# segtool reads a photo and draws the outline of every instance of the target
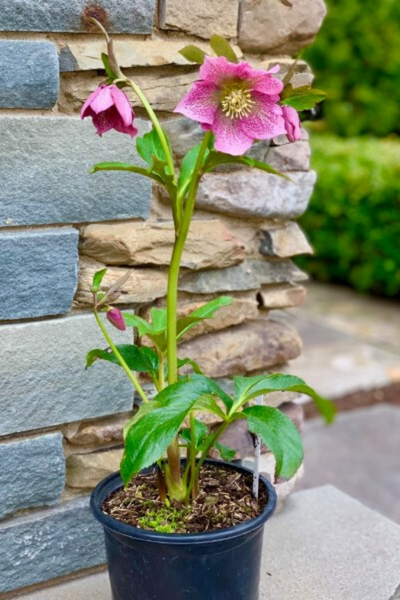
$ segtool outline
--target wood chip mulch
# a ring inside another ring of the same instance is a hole
[[[262,513],[268,500],[267,492],[260,487],[260,497],[257,501],[252,494],[252,477],[223,467],[208,465],[202,468],[200,475],[200,493],[195,502],[183,507],[178,505],[168,507],[159,499],[155,472],[148,474],[137,474],[126,490],[120,489],[108,497],[102,505],[103,512],[124,523],[148,530],[166,533],[197,533],[228,528],[253,519]]]

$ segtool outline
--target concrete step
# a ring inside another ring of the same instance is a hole
[[[373,511],[331,486],[325,486],[318,488],[299,492],[290,497],[284,511],[266,524],[260,600],[398,600],[400,596],[400,527],[388,519]],[[112,600],[106,573],[102,573],[22,596],[19,600]]]
[[[380,512],[400,525],[400,407],[383,404],[375,406],[339,414],[335,423],[328,428],[319,418],[305,422],[303,434],[305,453],[305,474],[297,489],[309,489],[327,484],[331,484],[360,501],[370,508]]]

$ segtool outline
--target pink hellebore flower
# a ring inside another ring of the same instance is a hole
[[[236,64],[228,62],[225,57],[207,57],[200,69],[200,80],[196,82],[174,110],[201,123],[203,129],[212,131],[215,135],[215,149],[233,155],[241,155],[249,149],[255,140],[267,140],[286,132],[282,108],[279,104],[279,95],[283,88],[283,83],[271,74],[278,72],[279,67],[274,67],[271,71],[255,70],[246,61]]]
[[[139,132],[133,124],[135,116],[128,98],[124,92],[114,85],[101,84],[88,98],[82,108],[81,113],[81,118],[92,117],[94,126],[96,127],[98,135],[102,136],[102,134],[114,129],[119,132],[127,134],[133,137]]]
[[[301,139],[301,125],[299,116],[297,112],[293,107],[287,106],[283,106],[283,116],[285,121],[286,133],[287,137],[290,142],[293,142]]]
[[[126,325],[121,311],[117,308],[112,308],[107,311],[106,316],[108,320],[113,326],[122,331],[126,331]]]

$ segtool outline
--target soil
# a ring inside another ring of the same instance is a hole
[[[143,529],[165,533],[199,533],[225,529],[254,519],[262,513],[266,505],[268,498],[266,490],[260,488],[260,497],[257,501],[252,494],[252,477],[227,468],[213,465],[205,465],[200,472],[200,493],[195,502],[185,506],[178,505],[167,507],[165,503],[160,501],[158,493],[156,473],[137,474],[127,488],[116,491],[105,500],[102,506],[103,512],[124,523]]]
[[[387,403],[400,406],[400,382],[383,387],[370,390],[360,390],[337,398],[333,401],[339,413],[342,412],[371,406],[383,403]],[[311,402],[303,405],[306,419],[311,419],[320,416],[320,414],[313,403]]]

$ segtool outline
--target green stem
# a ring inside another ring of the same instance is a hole
[[[176,180],[174,165],[169,146],[166,137],[157,117],[147,99],[139,87],[131,80],[127,78],[126,82],[132,89],[136,94],[143,106],[146,110],[149,116],[158,135],[166,157],[169,170],[174,179],[175,184]]]
[[[196,163],[192,181],[190,186],[181,224],[179,231],[176,235],[169,271],[167,298],[167,346],[168,350],[167,354],[168,364],[168,383],[171,385],[177,381],[177,306],[178,284],[181,258],[189,231],[191,220],[193,215],[196,198],[200,180],[202,174],[201,169],[203,161],[209,142],[211,136],[211,132],[207,132],[203,140],[202,145]]]
[[[196,449],[195,426],[195,420],[194,413],[192,410],[190,413],[190,420],[191,438],[190,459],[191,465],[190,470],[191,468],[191,474],[195,474],[196,464]],[[192,488],[192,500],[195,501],[198,494],[198,488],[196,480]]]
[[[187,489],[186,496],[185,500],[188,501],[192,490],[197,480],[202,466],[207,457],[210,450],[228,426],[230,422],[223,422],[215,434],[210,439],[203,451],[201,456],[197,463],[195,470],[191,472],[190,482]]]
[[[138,392],[144,403],[148,403],[149,401],[145,393],[142,388],[137,379],[119,352],[108,333],[106,328],[99,315],[96,309],[94,311],[95,317],[100,328],[105,338],[114,354],[130,380]]]

